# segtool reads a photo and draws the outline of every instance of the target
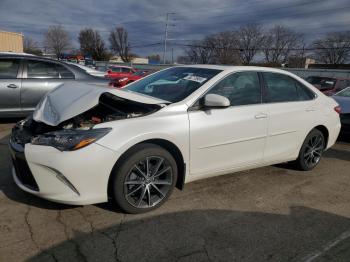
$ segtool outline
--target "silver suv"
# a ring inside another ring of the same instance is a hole
[[[59,85],[68,81],[81,81],[108,86],[109,80],[93,76],[89,74],[85,71],[77,67],[58,61],[41,57],[23,54],[0,54],[0,117],[18,117],[26,115],[34,110],[41,97],[51,90]]]

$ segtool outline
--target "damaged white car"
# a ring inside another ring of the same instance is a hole
[[[339,108],[335,101],[325,96],[312,86],[300,78],[288,72],[268,68],[211,66],[204,65],[175,67],[158,72],[133,83],[120,90],[76,83],[61,85],[42,99],[32,116],[18,123],[13,129],[10,142],[13,164],[13,176],[16,183],[21,189],[49,200],[63,203],[81,205],[105,202],[112,197],[124,211],[132,213],[146,212],[158,207],[168,198],[175,187],[182,189],[184,183],[207,177],[283,162],[292,161],[301,170],[310,170],[318,164],[324,151],[335,143],[340,129]]]

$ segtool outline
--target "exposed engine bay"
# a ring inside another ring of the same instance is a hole
[[[56,126],[51,126],[41,122],[36,121],[30,116],[16,124],[12,132],[12,141],[22,145],[29,143],[34,136],[54,131],[63,130],[87,130],[92,128],[96,125],[101,123],[132,118],[138,117],[150,114],[160,109],[163,106],[156,104],[144,104],[139,102],[133,101],[118,97],[109,93],[103,93],[99,99],[99,103],[94,107],[85,112],[63,122]]]

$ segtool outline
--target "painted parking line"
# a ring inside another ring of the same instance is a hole
[[[322,249],[308,255],[303,259],[300,261],[307,262],[311,262],[320,257],[330,250],[332,248],[339,244],[341,242],[349,238],[350,236],[350,230],[344,232],[336,238],[323,246]]]

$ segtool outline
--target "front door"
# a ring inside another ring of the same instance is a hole
[[[226,77],[213,87],[207,94],[218,94],[226,97],[230,100],[231,106],[227,108],[206,110],[198,109],[189,111],[190,131],[190,171],[191,175],[202,176],[209,176],[212,174],[238,169],[242,167],[261,163],[263,159],[264,148],[267,134],[267,108],[265,104],[262,104],[261,87],[257,72],[237,72]]]
[[[20,100],[21,80],[19,74],[21,73],[20,66],[20,60],[11,58],[0,59],[0,115],[2,114],[6,115],[11,114],[15,114],[20,113],[21,108],[20,107]]]

